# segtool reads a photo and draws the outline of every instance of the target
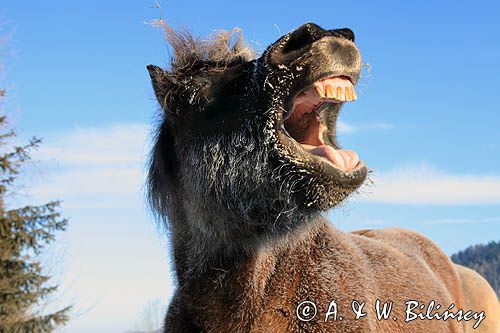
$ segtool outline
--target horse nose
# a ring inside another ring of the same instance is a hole
[[[338,34],[347,39],[353,42],[354,42],[355,38],[354,32],[351,29],[347,28],[343,28],[339,29],[332,30],[334,33]]]
[[[311,44],[323,36],[325,32],[322,28],[317,25],[313,23],[306,23],[298,28],[290,34],[283,47],[283,53],[293,52],[293,51],[301,49]]]

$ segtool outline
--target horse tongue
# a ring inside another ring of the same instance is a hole
[[[359,157],[354,151],[346,150],[335,149],[332,147],[325,145],[317,146],[313,146],[305,144],[302,144],[303,148],[310,153],[321,156],[327,159],[337,167],[345,172],[349,172],[355,168],[359,161]]]

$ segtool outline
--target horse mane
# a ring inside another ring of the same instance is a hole
[[[154,25],[164,29],[164,38],[171,47],[173,51],[170,62],[170,69],[172,73],[189,69],[195,64],[201,62],[214,64],[218,67],[224,67],[235,62],[245,62],[256,58],[257,53],[252,47],[245,43],[242,30],[238,28],[234,28],[231,30],[219,30],[215,32],[207,38],[203,39],[195,36],[190,32],[185,30],[175,30],[162,19],[154,21]]]

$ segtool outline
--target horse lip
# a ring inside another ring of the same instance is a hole
[[[323,157],[312,154],[306,151],[301,147],[300,143],[296,142],[293,138],[281,131],[278,131],[278,140],[282,146],[286,148],[288,152],[292,155],[294,160],[298,158],[305,162],[304,165],[310,165],[310,170],[318,175],[324,175],[326,181],[333,181],[340,187],[344,189],[351,188],[357,188],[366,178],[368,173],[368,169],[364,162],[361,159],[356,166],[351,170],[347,172],[338,168]]]

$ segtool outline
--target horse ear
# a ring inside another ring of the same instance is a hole
[[[158,101],[163,109],[166,104],[166,98],[169,91],[173,88],[173,83],[170,76],[168,72],[157,66],[151,64],[146,66],[147,69],[151,78],[152,83],[155,94]]]

